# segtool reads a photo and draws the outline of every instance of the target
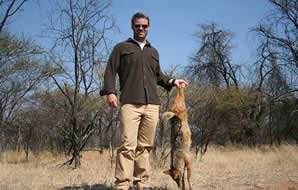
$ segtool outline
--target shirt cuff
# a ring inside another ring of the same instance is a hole
[[[117,93],[113,90],[102,89],[99,94],[102,96],[109,95],[109,94],[113,94],[117,95]]]

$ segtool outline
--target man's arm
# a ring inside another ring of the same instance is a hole
[[[106,68],[104,75],[104,86],[100,93],[101,96],[107,95],[107,101],[109,105],[109,106],[114,108],[118,106],[117,94],[115,88],[115,78],[119,68],[120,62],[120,51],[118,46],[116,46],[113,50],[111,54],[108,62]]]
[[[162,86],[164,88],[168,91],[170,91],[174,86],[178,88],[183,88],[187,86],[188,84],[188,80],[180,79],[175,79],[165,75],[163,73],[161,70],[159,62],[159,56],[157,50],[155,54],[158,62],[157,64],[156,73],[158,85]]]

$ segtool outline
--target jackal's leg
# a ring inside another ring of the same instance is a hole
[[[184,189],[183,188],[183,179],[180,175],[179,179],[179,183],[178,188],[180,190],[186,190]]]
[[[169,120],[176,115],[174,114],[176,113],[170,112],[165,112],[162,114],[161,121],[162,121],[165,126]]]
[[[185,165],[183,169],[182,182],[182,190],[185,190]]]
[[[186,161],[187,175],[187,179],[189,186],[189,190],[192,190],[191,183],[190,184],[191,172],[191,163],[189,159],[187,163]]]
[[[189,186],[189,190],[193,190],[192,189],[190,181],[192,169],[191,164],[191,159],[189,153],[186,153],[184,158],[185,166],[185,167],[187,171],[187,179]]]

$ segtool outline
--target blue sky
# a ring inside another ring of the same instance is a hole
[[[193,34],[199,30],[198,25],[213,22],[217,23],[220,27],[233,33],[234,37],[233,43],[232,58],[233,63],[242,64],[248,64],[254,61],[255,46],[256,42],[253,34],[248,31],[257,24],[267,15],[271,5],[265,0],[170,0],[114,0],[110,9],[111,13],[115,19],[120,32],[116,32],[110,35],[114,45],[118,42],[126,39],[132,35],[130,24],[131,16],[136,12],[140,11],[145,13],[151,18],[151,29],[147,39],[159,50],[161,66],[164,70],[176,65],[186,66],[189,62],[189,57],[198,50],[199,44],[194,37]],[[48,1],[44,0],[42,1],[31,1],[24,6],[24,11],[18,14],[8,26],[11,31],[19,34],[23,33],[40,44],[45,46],[44,39],[40,37],[46,23],[49,12]]]

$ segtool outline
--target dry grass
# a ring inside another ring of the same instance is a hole
[[[205,190],[222,189],[226,190],[235,189],[271,189],[291,189],[289,190],[298,189],[298,146],[283,145],[279,147],[264,147],[251,149],[242,147],[243,148],[228,147],[230,148],[210,147],[208,151],[201,161],[193,159],[193,179],[192,181],[194,190],[201,189]],[[24,153],[9,152],[5,152],[0,155],[0,190],[22,190],[79,189],[90,189],[95,190],[110,189],[113,182],[114,166],[111,165],[108,152],[101,153],[88,151],[83,153],[81,168],[75,170],[65,167],[61,167],[61,164],[67,159],[62,155],[45,152],[35,155],[30,154],[28,163],[24,159]],[[152,168],[151,186],[157,189],[176,189],[175,183],[167,176],[161,172],[170,164],[157,160],[152,160]]]

